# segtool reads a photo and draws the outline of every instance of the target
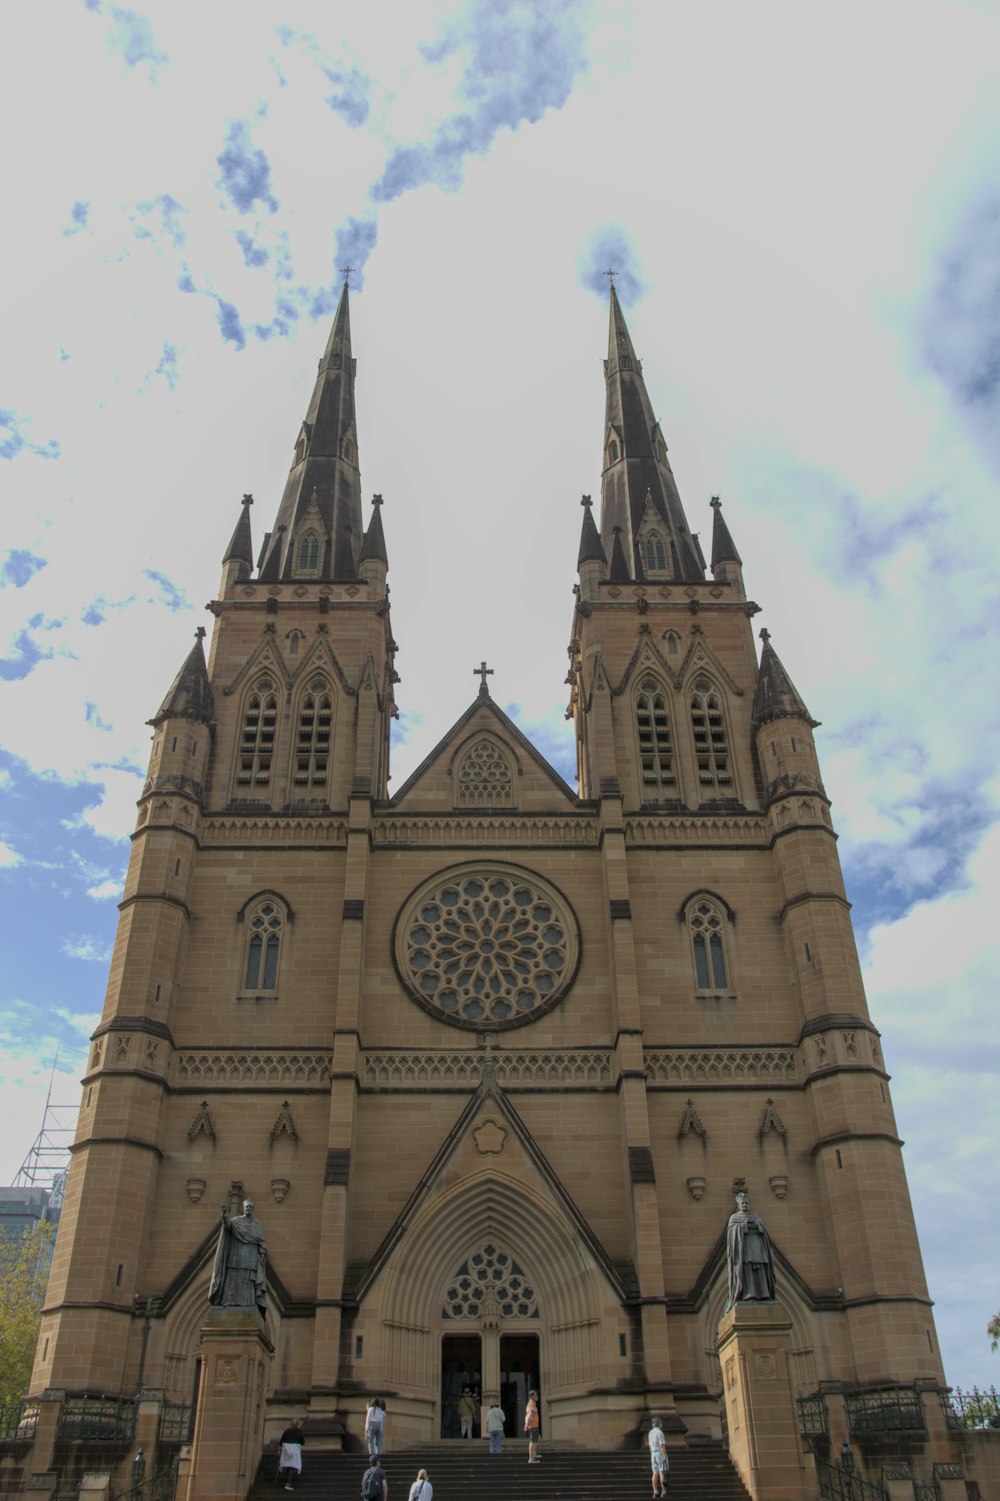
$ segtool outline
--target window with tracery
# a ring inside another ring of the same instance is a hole
[[[313,572],[317,570],[319,562],[319,535],[313,531],[309,531],[300,538],[298,546],[297,571],[302,572]]]
[[[249,790],[270,784],[277,720],[277,698],[271,678],[263,677],[256,684],[247,701],[241,731],[236,782],[239,788]]]
[[[726,957],[724,917],[715,904],[705,899],[698,899],[689,910],[688,921],[691,938],[697,989],[704,991],[728,990],[730,984]]]
[[[509,763],[494,741],[484,737],[473,744],[461,760],[456,777],[457,806],[488,807],[513,807],[513,777]]]
[[[444,1318],[477,1318],[488,1301],[492,1301],[503,1318],[538,1318],[537,1294],[527,1277],[508,1252],[490,1240],[474,1251],[455,1275],[445,1294],[443,1313]]]
[[[283,925],[283,914],[277,903],[271,900],[266,900],[253,910],[248,923],[247,959],[243,986],[246,991],[267,992],[276,990]]]
[[[666,694],[654,678],[645,678],[641,684],[636,700],[636,717],[642,782],[644,790],[654,792],[664,788],[673,790],[676,786],[676,777]]]
[[[730,794],[733,783],[730,752],[721,693],[706,678],[700,678],[694,683],[690,699],[691,720],[699,784],[703,794]]]
[[[332,727],[332,698],[323,679],[318,679],[312,683],[301,704],[298,718],[293,781],[297,788],[325,786],[328,774]]]
[[[654,530],[645,534],[643,545],[645,567],[647,574],[665,573],[667,568],[667,555],[662,535]]]

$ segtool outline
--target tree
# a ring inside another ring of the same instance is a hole
[[[0,1231],[0,1406],[15,1403],[28,1391],[41,1319],[41,1312],[51,1261],[52,1227],[40,1222],[24,1234]]]
[[[996,1351],[1000,1345],[1000,1312],[989,1321],[987,1328],[987,1332],[990,1337],[992,1351]]]

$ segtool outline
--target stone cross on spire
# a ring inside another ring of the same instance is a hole
[[[495,675],[493,669],[489,669],[484,658],[478,668],[474,669],[474,675],[479,675],[481,679],[478,696],[481,697],[490,697],[486,678],[491,675]]]

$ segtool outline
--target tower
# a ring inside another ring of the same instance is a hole
[[[943,1381],[876,1028],[867,1011],[811,717],[766,635],[758,662],[740,555],[715,498],[710,569],[689,524],[616,292],[611,292],[600,512],[584,497],[569,677],[580,787],[571,789],[491,698],[486,664],[469,707],[395,795],[387,795],[395,676],[380,495],[363,525],[348,291],[345,285],[275,519],[254,563],[248,495],[226,553],[207,660],[199,637],[151,723],[153,734],[104,1014],[94,1037],[33,1388],[79,1395],[154,1388],[179,1407],[192,1399],[219,1203],[250,1193],[267,1228],[272,1366],[259,1420],[274,1435],[295,1414],[320,1445],[357,1441],[366,1392],[390,1402],[394,1444],[455,1435],[462,1384],[500,1395],[513,1431],[528,1386],[538,1387],[549,1435],[614,1448],[658,1410],[672,1436],[718,1436],[720,1415],[715,1335],[726,1295],[722,1232],[735,1182],[746,1184],[771,1231],[792,1339],[795,1393],[810,1398],[824,1381],[880,1393]]]

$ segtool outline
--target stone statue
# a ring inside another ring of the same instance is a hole
[[[743,1191],[736,1194],[737,1208],[728,1221],[726,1241],[728,1269],[728,1292],[727,1311],[737,1303],[775,1300],[775,1284],[773,1251],[768,1233],[761,1218],[749,1208],[749,1195]]]
[[[265,1272],[266,1250],[263,1226],[254,1216],[255,1201],[248,1199],[244,1202],[242,1216],[230,1217],[227,1202],[221,1205],[221,1225],[209,1293],[209,1304],[230,1308],[257,1308],[263,1318],[266,1310],[266,1287]]]

